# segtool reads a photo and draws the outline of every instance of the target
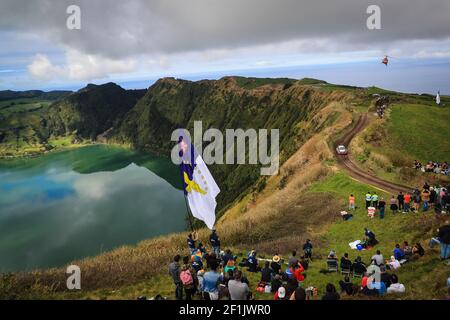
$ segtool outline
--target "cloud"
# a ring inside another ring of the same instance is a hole
[[[38,80],[48,81],[53,79],[76,80],[87,80],[99,78],[104,78],[112,74],[126,73],[133,71],[136,67],[135,61],[129,59],[127,60],[115,60],[94,55],[84,54],[73,49],[69,49],[66,54],[66,65],[54,65],[45,54],[37,54],[31,63],[28,67],[29,74],[34,78]]]
[[[124,2],[73,0],[52,1],[48,0],[2,0],[0,7],[0,28],[19,29],[24,31],[37,32],[46,38],[88,54],[107,56],[113,59],[117,59],[139,54],[172,53],[213,49],[226,49],[303,39],[326,39],[337,47],[344,44],[382,46],[393,41],[419,39],[441,39],[450,37],[450,20],[448,16],[450,5],[449,0],[431,0],[425,2],[421,0],[378,0],[377,4],[381,7],[382,30],[369,31],[366,27],[366,8],[374,1],[366,0],[317,1],[285,0],[277,1],[276,6],[272,0],[224,0],[192,0],[187,3],[183,0],[155,0],[151,1],[139,0],[132,0]],[[81,7],[82,17],[82,29],[78,31],[66,29],[66,9],[69,4],[76,4]]]
[[[89,0],[1,0],[0,5],[0,41],[2,31],[24,40],[13,42],[15,51],[34,51],[32,59],[27,62],[29,74],[35,79],[49,81],[53,79],[80,81],[103,78],[135,71],[157,74],[166,74],[173,70],[194,69],[198,70],[234,68],[238,66],[260,68],[279,65],[279,61],[310,61],[300,55],[310,55],[315,62],[322,56],[337,55],[350,52],[368,52],[418,58],[443,57],[450,46],[450,0],[376,0],[342,0],[338,1],[320,0],[256,0],[189,0],[131,0],[127,1]],[[81,7],[81,30],[69,30],[66,26],[66,7],[74,4]],[[381,30],[368,30],[366,26],[367,6],[377,4],[381,9]],[[44,44],[62,51],[63,61],[45,51]],[[1,52],[12,52],[4,46]],[[426,42],[426,48],[419,46]],[[0,56],[0,63],[6,59]],[[41,43],[36,45],[36,38]]]

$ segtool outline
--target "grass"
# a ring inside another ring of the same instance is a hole
[[[393,106],[387,126],[387,130],[389,137],[391,147],[397,148],[400,152],[405,153],[423,162],[431,160],[436,161],[450,161],[450,108],[446,108],[411,104],[401,104]]]

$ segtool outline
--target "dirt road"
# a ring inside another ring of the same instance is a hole
[[[400,191],[404,192],[409,191],[413,188],[399,184],[397,184],[383,180],[359,168],[351,159],[348,155],[336,155],[340,167],[347,172],[350,176],[359,181],[376,187],[385,191],[396,194]],[[337,141],[335,147],[341,144],[348,147],[352,139],[367,126],[369,122],[369,118],[367,113],[365,113],[360,115],[358,120],[356,124],[353,129],[344,135],[341,139]]]

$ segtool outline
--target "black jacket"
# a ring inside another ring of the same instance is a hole
[[[446,225],[441,227],[440,226],[438,236],[441,242],[442,242],[445,244],[450,244],[450,225]]]

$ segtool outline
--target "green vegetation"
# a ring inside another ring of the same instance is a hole
[[[389,121],[386,128],[389,139],[390,146],[397,149],[401,152],[409,155],[424,163],[430,160],[443,162],[444,161],[450,161],[450,141],[449,137],[450,133],[450,108],[445,108],[434,106],[403,104],[401,105],[394,105],[391,112]]]

